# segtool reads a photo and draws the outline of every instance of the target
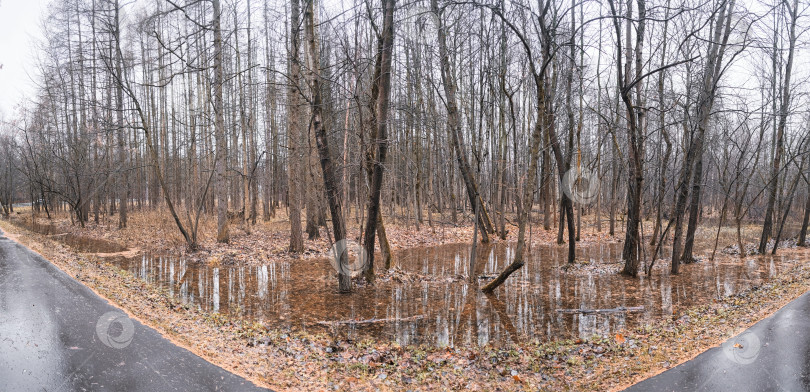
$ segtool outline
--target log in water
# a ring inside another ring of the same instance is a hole
[[[644,312],[644,306],[629,307],[625,307],[620,307],[608,309],[559,309],[555,310],[559,313],[574,314],[602,314],[613,313]]]

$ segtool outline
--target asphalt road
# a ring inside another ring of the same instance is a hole
[[[208,362],[187,350],[175,345],[154,330],[133,319],[35,253],[2,235],[0,230],[0,391],[244,391],[263,390],[246,380]]]
[[[810,391],[810,291],[791,302],[771,316],[759,322],[739,335],[725,342],[721,346],[713,348],[684,363],[626,389],[626,391],[730,391],[738,392],[749,391]]]

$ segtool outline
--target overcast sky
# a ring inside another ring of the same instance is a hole
[[[0,0],[0,66],[0,113],[11,114],[14,107],[25,96],[30,96],[34,90],[31,80],[35,62],[34,57],[33,43],[40,35],[40,18],[47,3],[47,0]]]
[[[0,67],[0,120],[11,115],[15,106],[26,98],[31,99],[35,91],[32,79],[36,79],[35,42],[41,38],[41,19],[50,0],[0,0]],[[755,79],[758,71],[751,66],[751,60],[761,61],[762,52],[750,50],[743,57],[737,60],[725,80],[724,87],[741,87],[756,88]],[[797,56],[797,65],[794,70],[797,82],[807,78],[810,70],[804,60],[808,56],[804,53],[807,36],[801,36]],[[342,0],[330,0],[326,4],[343,4]],[[750,6],[756,7],[756,2],[745,1]],[[754,100],[758,99],[758,92],[753,91]],[[595,55],[588,61],[596,63]]]

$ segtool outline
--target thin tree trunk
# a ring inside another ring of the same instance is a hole
[[[300,0],[291,0],[290,39],[290,53],[289,64],[290,78],[288,90],[288,129],[289,161],[287,178],[288,184],[288,200],[290,227],[290,240],[289,251],[295,253],[301,253],[304,249],[301,222],[301,205],[302,200],[301,183],[304,179],[302,175],[303,157],[301,117],[300,113],[301,103],[300,93],[301,67],[299,58],[300,44]]]
[[[393,17],[395,5],[393,0],[385,0],[383,4],[383,29],[378,40],[378,52],[375,70],[374,90],[378,93],[376,112],[375,118],[377,129],[371,141],[377,148],[373,163],[371,178],[371,185],[368,203],[368,212],[364,236],[364,247],[367,259],[366,268],[364,272],[365,279],[372,284],[374,280],[374,255],[375,233],[378,229],[383,227],[380,211],[380,199],[384,168],[388,147],[388,139],[387,128],[389,112],[389,103],[391,87],[391,67],[393,51],[394,35]],[[390,267],[390,249],[383,249],[387,255],[385,263],[386,268]],[[383,229],[380,239],[381,245],[388,240]]]
[[[118,143],[118,156],[120,176],[120,181],[118,189],[119,207],[119,228],[127,228],[128,214],[127,207],[130,196],[130,188],[127,163],[127,156],[123,115],[124,110],[123,105],[123,89],[120,83],[116,87],[116,120]],[[115,35],[116,45],[120,47],[120,21],[119,17],[120,9],[118,0],[116,0],[114,5],[115,9],[114,13],[115,21]],[[119,78],[121,78],[122,72],[122,57],[118,51],[115,57],[115,71]]]
[[[782,97],[778,117],[778,124],[775,137],[776,141],[771,173],[770,179],[768,185],[768,199],[761,237],[758,250],[760,254],[764,254],[773,229],[773,218],[775,213],[774,209],[777,196],[777,192],[778,182],[784,146],[784,137],[791,97],[791,81],[792,69],[794,58],[794,52],[796,41],[796,23],[798,16],[798,0],[794,0],[792,7],[786,2],[782,3],[787,9],[791,19],[789,35],[789,41],[788,57],[784,76]]]
[[[227,180],[225,175],[227,158],[224,116],[224,108],[222,91],[223,81],[222,46],[220,0],[213,0],[214,18],[213,16],[214,36],[214,98],[216,153],[215,157],[216,175],[215,191],[217,195],[217,243],[228,243],[230,239],[227,214],[228,206],[228,193]]]
[[[438,30],[438,45],[442,79],[446,101],[448,120],[447,126],[448,136],[456,156],[461,176],[465,184],[471,207],[475,210],[476,206],[480,208],[481,242],[489,243],[489,234],[494,233],[493,227],[486,209],[483,205],[478,189],[478,185],[473,177],[472,172],[467,156],[465,144],[461,130],[461,122],[456,99],[456,89],[451,70],[446,41],[446,32],[435,0],[431,0],[432,7],[437,16]]]
[[[315,29],[315,11],[317,7],[317,0],[309,0],[305,8],[305,33],[308,44],[309,73],[308,74],[311,96],[312,125],[315,135],[329,208],[331,214],[335,243],[341,248],[340,244],[345,244],[346,234],[346,229],[340,201],[340,190],[339,181],[334,167],[328,142],[327,132],[323,122],[320,69],[318,42]],[[339,292],[346,293],[351,291],[351,281],[346,269],[348,261],[348,255],[344,245],[338,255],[338,274]]]
[[[806,240],[808,228],[808,223],[810,223],[810,194],[808,194],[806,201],[805,206],[802,223],[797,245],[802,247],[806,246]]]
[[[688,193],[688,188],[690,181],[699,185],[696,189],[699,193],[702,176],[702,166],[697,165],[702,159],[704,140],[716,94],[716,87],[722,71],[722,61],[730,32],[730,23],[735,1],[732,0],[728,3],[723,3],[718,13],[718,17],[714,27],[714,38],[708,49],[707,61],[704,71],[703,82],[697,105],[697,128],[684,160],[684,165],[677,189],[676,203],[673,212],[673,219],[675,219],[674,234],[672,249],[671,272],[677,275],[681,263],[682,227]],[[693,195],[693,196],[699,204],[699,194]],[[696,175],[700,168],[700,176]],[[694,164],[696,171],[692,171]]]

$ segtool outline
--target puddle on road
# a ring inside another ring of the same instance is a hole
[[[685,265],[678,277],[656,271],[653,277],[627,278],[614,273],[593,273],[582,270],[567,272],[559,267],[565,265],[566,246],[541,246],[531,249],[526,265],[509,279],[491,299],[467,282],[470,246],[464,243],[397,251],[395,261],[400,272],[391,279],[378,281],[374,287],[359,287],[350,295],[338,295],[333,271],[327,260],[279,262],[257,267],[216,267],[191,263],[179,258],[147,255],[129,259],[119,258],[110,261],[138,277],[163,287],[182,301],[205,311],[220,312],[262,321],[271,326],[322,332],[335,330],[343,336],[355,339],[370,337],[395,341],[401,344],[480,345],[535,339],[543,341],[572,337],[588,337],[651,322],[662,317],[676,317],[681,309],[736,293],[764,282],[791,264],[784,256],[739,258],[723,255],[714,261]],[[478,274],[494,275],[510,262],[514,251],[514,244],[498,244],[478,249]],[[622,244],[579,246],[577,259],[608,267],[599,270],[619,271]],[[559,314],[558,309],[604,309],[620,307],[644,306],[644,312],[623,314]],[[325,326],[321,322],[366,320],[362,323]]]

